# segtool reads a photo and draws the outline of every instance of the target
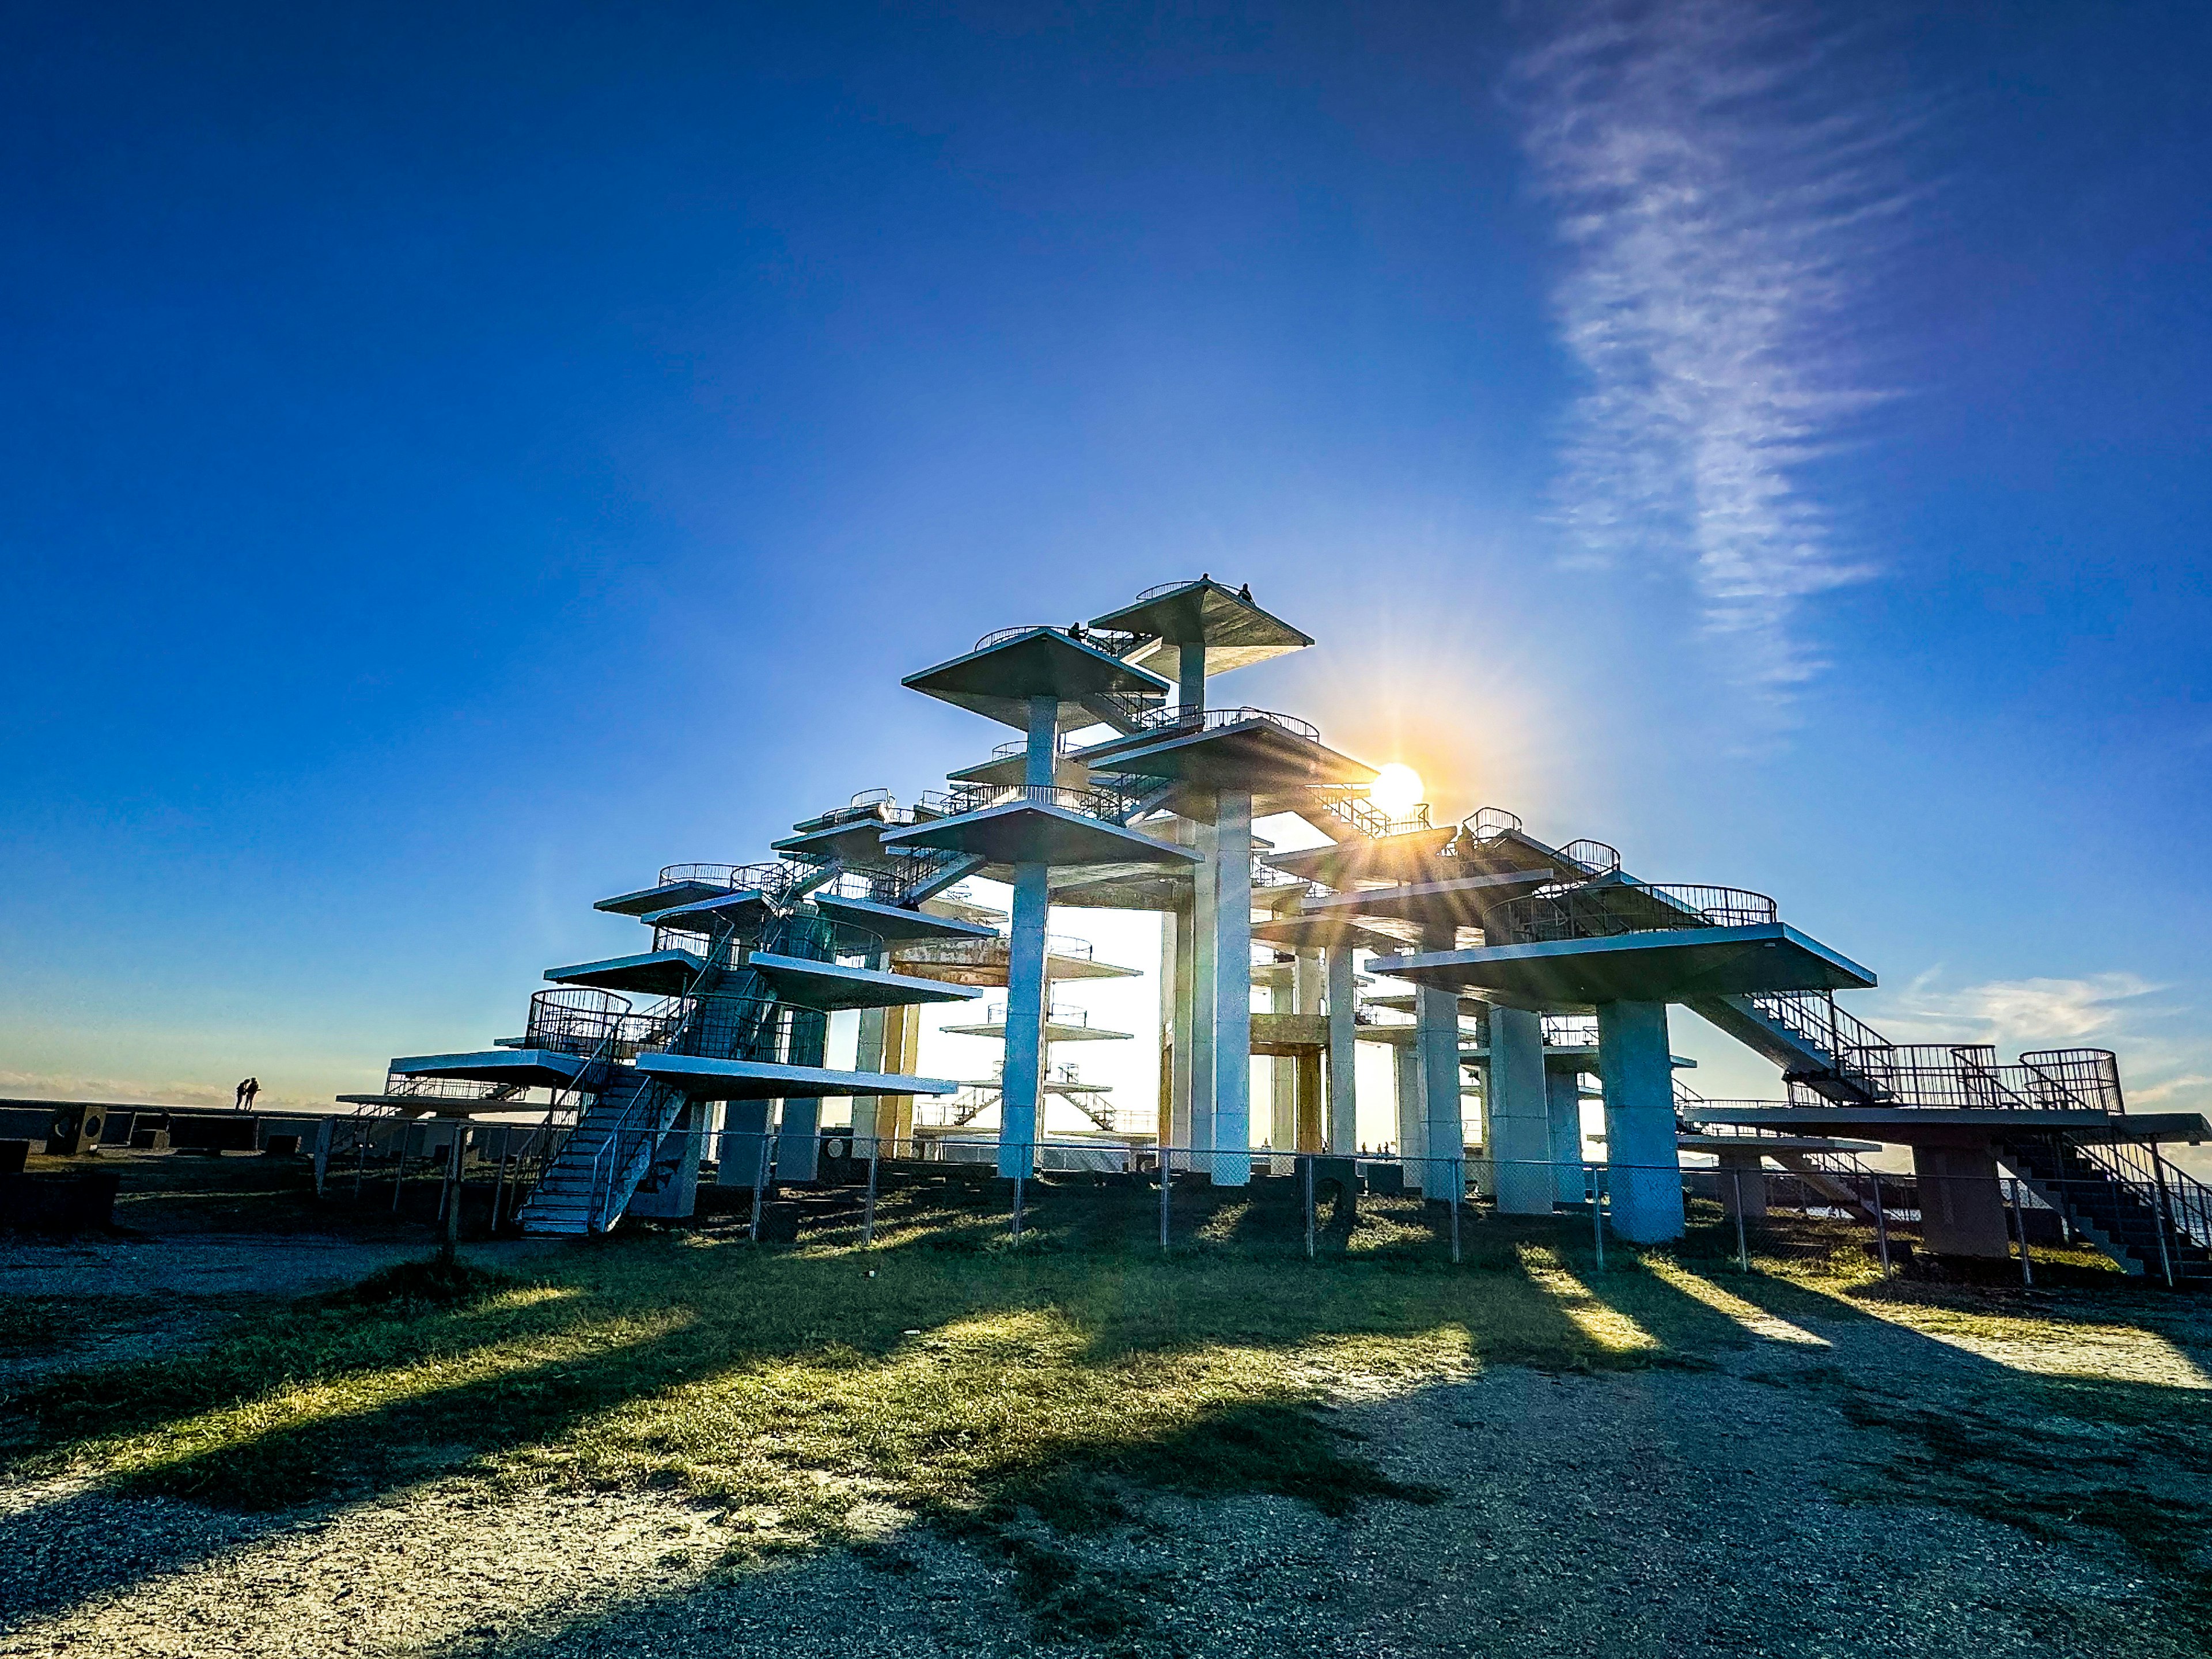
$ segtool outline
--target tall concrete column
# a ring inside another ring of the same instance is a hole
[[[1555,1190],[1540,1015],[1519,1009],[1495,1006],[1489,1012],[1489,1065],[1486,1095],[1487,1132],[1486,1155],[1492,1162],[1498,1207],[1502,1214],[1551,1214]]]
[[[1194,1123],[1194,1034],[1197,1020],[1195,976],[1197,933],[1194,902],[1186,901],[1168,917],[1174,932],[1171,976],[1172,1012],[1170,1066],[1171,1144],[1183,1148],[1193,1145]]]
[[[1214,1130],[1212,1173],[1215,1185],[1247,1186],[1250,1177],[1250,988],[1252,840],[1250,794],[1224,791],[1217,796],[1214,859],[1216,925],[1214,1029],[1212,1033]]]
[[[1340,1155],[1356,1152],[1358,1135],[1356,1086],[1357,1030],[1355,1015],[1357,993],[1352,946],[1329,946],[1325,956],[1325,990],[1329,1042],[1328,1065],[1328,1151]]]
[[[887,1026],[886,1009],[866,1007],[859,1012],[854,1068],[864,1073],[885,1071]],[[878,1123],[883,1109],[884,1097],[855,1097],[850,1103],[850,1122],[856,1156],[866,1157],[870,1142],[884,1133]],[[874,963],[879,968],[889,967],[887,951]],[[882,1155],[890,1156],[889,1147],[883,1147]]]
[[[918,1075],[921,1009],[914,1006],[903,1006],[887,1011],[885,1035],[886,1070],[896,1076]],[[885,1155],[911,1156],[915,1097],[909,1095],[878,1097],[878,1133],[885,1138]]]
[[[1558,1203],[1572,1206],[1583,1204],[1587,1195],[1587,1181],[1583,1166],[1584,1152],[1581,1123],[1580,1060],[1547,1061],[1546,1075],[1548,1156],[1553,1162],[1554,1197]]]
[[[1607,1178],[1614,1231],[1632,1243],[1660,1243],[1682,1237],[1685,1224],[1674,1115],[1666,1004],[1620,1002],[1599,1005],[1600,1060],[1607,1130]]]
[[[1182,713],[1194,715],[1202,712],[1205,706],[1206,675],[1206,647],[1202,641],[1186,641],[1180,644],[1178,651],[1178,708]]]
[[[1297,1148],[1297,1072],[1293,1058],[1288,1055],[1276,1055],[1269,1059],[1268,1066],[1270,1113],[1267,1143],[1278,1155]],[[1295,985],[1270,984],[1267,995],[1270,1013],[1297,1012]],[[1289,1161],[1279,1158],[1270,1161],[1272,1173],[1286,1174],[1291,1166]]]
[[[1424,1194],[1431,1200],[1455,1200],[1464,1197],[1464,1135],[1461,1091],[1458,995],[1455,990],[1417,985],[1415,991],[1416,1040],[1420,1048],[1425,1109]],[[1422,941],[1423,951],[1444,951],[1454,946],[1452,928],[1428,930]]]
[[[1207,1171],[1214,1140],[1216,1071],[1214,1053],[1217,1018],[1217,963],[1218,957],[1217,835],[1213,825],[1198,823],[1194,846],[1201,857],[1193,871],[1194,880],[1190,1042],[1189,1131],[1186,1144],[1192,1151],[1187,1166],[1196,1173]]]
[[[1403,1166],[1406,1186],[1409,1191],[1421,1191],[1425,1164],[1426,1139],[1425,1118],[1425,1092],[1423,1084],[1421,1054],[1418,1043],[1410,1042],[1392,1044],[1398,1155]]]
[[[819,1128],[822,1103],[820,1097],[788,1097],[783,1102],[775,1157],[779,1180],[797,1182],[811,1182],[818,1178]]]
[[[734,1100],[726,1103],[717,1180],[720,1187],[750,1188],[755,1185],[759,1172],[763,1143],[770,1119],[770,1103],[765,1100]]]
[[[1036,1140],[1042,1115],[1044,1054],[1043,1026],[1047,1010],[1047,936],[1049,903],[1048,865],[1027,860],[1015,865],[1002,1085],[1001,1129],[997,1171],[1003,1177],[1029,1175],[1034,1168]],[[1030,786],[1052,786],[1055,774],[1058,702],[1054,696],[1030,697],[1024,781]]]

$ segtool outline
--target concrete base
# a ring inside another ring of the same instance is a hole
[[[1987,1142],[1978,1145],[1915,1146],[1912,1150],[1923,1223],[1923,1247],[1932,1253],[2004,1259],[2011,1254],[2009,1227],[1996,1158]]]
[[[763,1141],[769,1120],[771,1103],[766,1100],[737,1100],[725,1103],[717,1165],[717,1181],[720,1187],[750,1188],[756,1184],[760,1172]]]
[[[822,1103],[820,1098],[788,1098],[784,1101],[775,1155],[778,1181],[811,1182],[819,1178],[818,1168]]]
[[[704,1146],[707,1105],[695,1099],[684,1105],[675,1124],[659,1143],[653,1162],[625,1210],[629,1215],[667,1219],[686,1218],[695,1212],[699,1169]]]
[[[1491,1011],[1487,1098],[1489,1133],[1485,1151],[1491,1162],[1498,1209],[1500,1213],[1544,1215],[1553,1212],[1555,1189],[1540,1016],[1521,1010],[1499,1007]]]
[[[1584,1203],[1588,1196],[1582,1128],[1579,1070],[1571,1065],[1553,1066],[1547,1064],[1546,1080],[1547,1142],[1553,1167],[1553,1194],[1556,1203],[1576,1206]]]
[[[1606,1173],[1613,1231],[1626,1241],[1640,1243],[1662,1243],[1683,1237],[1686,1220],[1680,1173],[1666,1004],[1617,1002],[1599,1004],[1600,1067],[1606,1106],[1608,1165]]]

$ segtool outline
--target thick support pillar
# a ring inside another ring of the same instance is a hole
[[[1416,1042],[1420,1050],[1425,1140],[1422,1189],[1431,1200],[1458,1200],[1465,1194],[1465,1143],[1461,1091],[1460,1038],[1458,995],[1455,990],[1418,985],[1415,989]],[[1449,951],[1453,945],[1451,929],[1423,939],[1424,951]]]
[[[1587,1197],[1587,1180],[1583,1164],[1585,1157],[1581,1120],[1580,1061],[1547,1062],[1546,1073],[1547,1138],[1553,1169],[1555,1201],[1571,1206],[1583,1204]]]
[[[1187,1166],[1194,1172],[1206,1173],[1214,1141],[1216,1075],[1214,1051],[1217,1006],[1217,964],[1218,955],[1217,839],[1213,825],[1198,824],[1194,845],[1201,861],[1194,866],[1191,998],[1189,1124],[1186,1145],[1192,1150]]]
[[[1194,714],[1203,711],[1205,704],[1206,672],[1206,648],[1203,641],[1183,641],[1178,648],[1178,707],[1183,714]]]
[[[1049,905],[1048,866],[1040,861],[1015,865],[1002,1085],[1001,1128],[997,1172],[1003,1177],[1026,1176],[1034,1170],[1036,1143],[1042,1116],[1045,1050],[1043,1029],[1048,1010],[1047,940]],[[1052,785],[1055,777],[1058,703],[1055,696],[1030,697],[1024,781],[1031,787]]]
[[[699,1169],[703,1152],[707,1107],[695,1099],[688,1103],[655,1149],[653,1159],[625,1211],[631,1215],[670,1219],[685,1218],[694,1214]]]
[[[1993,1149],[1985,1142],[1979,1145],[1916,1146],[1912,1149],[1924,1249],[1936,1254],[2002,1258],[2010,1255],[2010,1229]]]
[[[1167,969],[1171,1007],[1166,1028],[1170,1033],[1168,1054],[1170,1098],[1172,1121],[1168,1144],[1184,1148],[1192,1145],[1194,1061],[1194,1036],[1197,1018],[1195,980],[1196,928],[1194,904],[1185,902],[1164,919],[1163,927],[1172,930],[1172,960]]]
[[[887,1050],[887,1009],[866,1008],[859,1012],[854,1069],[865,1072],[884,1070]],[[849,1120],[858,1156],[866,1157],[870,1143],[882,1133],[877,1124],[884,1097],[856,1097],[851,1102]],[[876,963],[880,967],[888,967],[887,954]],[[889,1148],[882,1148],[882,1155],[890,1156]]]
[[[1666,1004],[1620,1002],[1599,1005],[1600,1061],[1607,1128],[1607,1180],[1613,1231],[1632,1243],[1662,1243],[1682,1237],[1685,1224],[1675,1123]]]
[[[1495,1007],[1490,1011],[1486,1156],[1492,1161],[1498,1210],[1503,1214],[1551,1214],[1555,1190],[1540,1016],[1519,1009]]]
[[[1420,1050],[1415,1042],[1394,1043],[1392,1050],[1396,1118],[1398,1155],[1403,1167],[1407,1190],[1420,1192],[1425,1164],[1425,1091],[1423,1085]]]
[[[1023,863],[1015,868],[1002,1088],[1001,1133],[997,1172],[1002,1176],[1028,1176],[1033,1170],[1042,1097],[1044,1054],[1043,1029],[1046,1010],[1046,945],[1048,905],[1048,866],[1042,863]]]
[[[820,1097],[792,1098],[783,1101],[775,1158],[779,1181],[793,1182],[811,1182],[817,1179],[822,1103]]]
[[[1270,1114],[1267,1144],[1278,1153],[1288,1152],[1297,1146],[1297,1064],[1292,1055],[1275,1055],[1268,1062]],[[1270,985],[1267,994],[1270,1012],[1286,1013],[1296,1012],[1295,987]],[[1273,1174],[1287,1174],[1291,1167],[1289,1159],[1270,1160]]]
[[[886,1011],[885,1037],[885,1069],[896,1076],[918,1075],[921,1008],[908,1005]],[[877,1123],[883,1140],[883,1156],[912,1157],[915,1096],[878,1097]]]
[[[1250,1112],[1251,801],[1249,794],[1224,791],[1217,798],[1214,859],[1216,925],[1214,1028],[1212,1036],[1214,1123],[1210,1173],[1217,1186],[1245,1186],[1250,1180]]]
[[[1718,1198],[1724,1214],[1752,1219],[1764,1219],[1768,1209],[1768,1185],[1760,1153],[1754,1150],[1721,1152],[1717,1156]]]
[[[1325,955],[1326,1005],[1328,1024],[1327,1151],[1341,1156],[1353,1153],[1358,1147],[1356,988],[1352,947],[1346,946],[1331,946]]]
[[[740,1100],[726,1103],[717,1174],[718,1185],[726,1188],[750,1188],[756,1184],[761,1164],[762,1145],[770,1118],[770,1103],[764,1100]]]

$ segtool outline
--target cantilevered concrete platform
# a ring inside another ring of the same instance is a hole
[[[1302,915],[1339,915],[1389,919],[1430,926],[1480,928],[1485,913],[1500,904],[1537,890],[1553,879],[1550,871],[1522,869],[1475,874],[1463,874],[1385,887],[1370,887],[1304,899],[1299,909]]]
[[[555,1050],[495,1048],[485,1051],[395,1058],[390,1061],[387,1069],[392,1074],[532,1086],[560,1087],[571,1082],[588,1064],[585,1058]]]
[[[986,923],[927,910],[916,910],[868,900],[817,893],[809,901],[817,911],[829,919],[872,932],[890,945],[922,942],[993,939],[998,937],[997,928]],[[929,903],[951,905],[951,901],[933,900]]]
[[[1419,984],[1474,993],[1505,1006],[1555,1013],[1592,1010],[1601,1003],[1678,1003],[1693,997],[1778,991],[1868,988],[1877,983],[1872,973],[1785,924],[1778,922],[1741,927],[1708,927],[1401,956],[1374,961],[1374,972]]]
[[[672,927],[686,931],[705,932],[708,925],[717,921],[755,929],[776,907],[766,894],[754,888],[738,891],[720,893],[644,914],[640,919],[650,926]]]
[[[1251,936],[1255,940],[1294,950],[1325,950],[1336,947],[1364,948],[1384,956],[1404,951],[1407,941],[1364,924],[1357,915],[1324,911],[1282,916],[1252,925]]]
[[[974,1000],[981,993],[933,979],[755,951],[746,957],[744,966],[769,982],[780,999],[805,1008],[824,1012]]]
[[[704,965],[702,957],[690,951],[669,949],[546,969],[543,977],[554,983],[665,996],[689,992]]]
[[[1077,751],[1073,757],[1086,766],[1124,775],[1156,779],[1170,787],[1162,803],[1166,810],[1200,822],[1212,822],[1214,792],[1225,790],[1251,795],[1255,816],[1295,808],[1309,800],[1314,785],[1367,785],[1376,775],[1374,768],[1332,750],[1253,710],[1218,710]]]
[[[1108,697],[1126,699],[1136,705],[1158,705],[1170,690],[1166,682],[1053,628],[1039,626],[1005,631],[967,654],[904,678],[903,685],[1027,732],[1030,726],[1031,697],[1048,695],[1058,701],[1058,724],[1062,729],[1106,722],[1125,726],[1128,717],[1103,700]]]
[[[1182,645],[1204,646],[1204,673],[1209,677],[1310,647],[1315,640],[1220,583],[1203,579],[1151,591],[1133,603],[1092,620],[1093,629],[1139,635],[1143,641],[1128,652],[1127,663],[1165,674],[1180,673]]]
[[[945,1095],[954,1093],[959,1085],[951,1080],[869,1072],[842,1071],[763,1061],[710,1058],[649,1052],[638,1055],[637,1069],[702,1100],[799,1099],[826,1097]]]
[[[1036,863],[1061,866],[1142,864],[1190,866],[1202,861],[1197,852],[1053,803],[1017,797],[1004,803],[897,831],[884,838],[886,847],[933,848],[981,855],[992,867]]]
[[[1134,1034],[1092,1025],[1048,1019],[1042,1024],[1043,1040],[1048,1044],[1066,1042],[1129,1040]],[[939,1029],[945,1034],[1002,1039],[1006,1030],[1003,1018],[991,1022],[971,1025],[945,1025]]]
[[[598,901],[592,908],[602,912],[641,916],[657,911],[726,894],[731,890],[724,885],[698,878],[683,878]]]

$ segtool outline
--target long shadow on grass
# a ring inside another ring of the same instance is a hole
[[[1462,1340],[1472,1362],[1586,1367],[1688,1360],[1747,1338],[1737,1322],[1640,1269],[1600,1276],[1567,1245],[1572,1229],[1534,1222],[1470,1234],[1469,1262],[1456,1271],[1430,1255],[1314,1265],[1212,1251],[1164,1260],[1133,1245],[1142,1194],[1108,1194],[1086,1219],[1064,1194],[1047,1195],[1036,1248],[1015,1255],[955,1196],[923,1194],[890,1208],[912,1226],[935,1218],[951,1226],[878,1251],[757,1252],[641,1237],[580,1248],[550,1269],[556,1295],[499,1297],[454,1309],[404,1313],[303,1304],[198,1356],[59,1377],[12,1402],[19,1459],[134,1443],[150,1455],[100,1478],[105,1491],[179,1497],[260,1517],[223,1532],[81,1555],[79,1573],[33,1583],[9,1598],[24,1614],[55,1610],[274,1529],[456,1469],[520,1458],[541,1466],[521,1478],[686,1486],[725,1504],[789,1499],[780,1476],[846,1475],[903,1482],[908,1508],[1008,1560],[1039,1619],[1072,1618],[1090,1599],[1050,1535],[1152,1491],[1279,1494],[1328,1507],[1431,1494],[1392,1482],[1310,1406],[1304,1389],[1233,1370],[1234,1355],[1341,1343]],[[97,1532],[94,1500],[32,1508],[0,1525],[0,1547],[19,1560],[80,1527]],[[1855,1316],[1849,1304],[1748,1279],[1738,1290],[1837,1317]],[[280,1396],[302,1386],[325,1388],[337,1407],[309,1420],[284,1416]],[[1097,1418],[1050,1419],[1056,1395],[1071,1387],[1097,1404]],[[1201,1364],[1230,1365],[1215,1385],[1179,1403],[1173,1393]],[[659,1400],[672,1427],[625,1424],[624,1413]],[[375,1395],[372,1384],[398,1374],[431,1379],[410,1391]],[[1000,1421],[969,1409],[996,1389],[1010,1402]],[[1650,1346],[1625,1345],[1601,1325],[1627,1319]],[[1087,1253],[1066,1249],[1069,1233],[1103,1241]],[[834,1539],[838,1518],[825,1510],[817,1530]],[[375,1403],[344,1408],[351,1385]]]

